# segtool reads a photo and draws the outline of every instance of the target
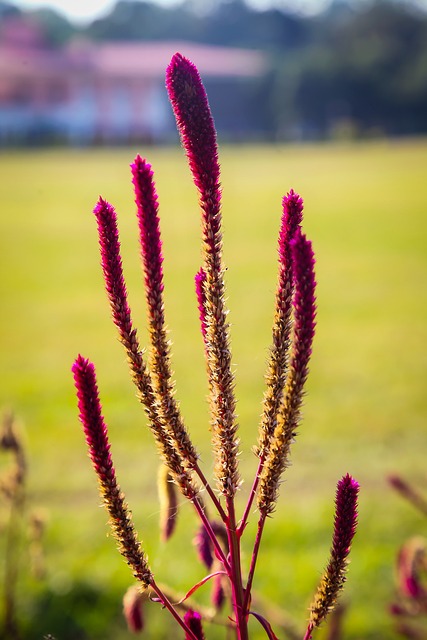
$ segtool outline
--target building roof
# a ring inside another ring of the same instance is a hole
[[[86,62],[88,68],[92,68],[101,74],[116,77],[148,77],[152,78],[163,76],[173,54],[178,51],[194,62],[203,76],[232,77],[252,77],[261,75],[267,70],[267,61],[265,55],[260,51],[215,46],[186,42],[116,42],[81,44],[73,43],[68,50],[72,58],[79,57]]]

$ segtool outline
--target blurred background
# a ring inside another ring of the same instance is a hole
[[[154,4],[123,0],[115,4],[98,2],[99,15],[88,17],[90,3],[82,4],[80,20],[76,23],[80,3],[53,2],[40,9],[0,2],[0,144],[84,144],[170,141],[175,131],[163,88],[163,70],[175,48],[185,46],[189,56],[198,60],[199,69],[203,73],[221,137],[230,140],[309,140],[426,134],[427,101],[426,72],[427,61],[427,5],[421,1],[351,0],[247,3],[237,0]]]
[[[122,597],[133,579],[113,546],[81,432],[70,368],[78,352],[94,361],[117,470],[157,579],[182,594],[205,575],[190,544],[198,525],[190,506],[182,502],[175,536],[166,544],[159,540],[156,451],[135,394],[104,294],[93,208],[99,193],[117,207],[130,302],[142,344],[146,344],[144,295],[129,165],[138,152],[152,162],[159,196],[164,255],[166,316],[172,341],[178,400],[209,477],[212,469],[204,358],[193,279],[200,266],[200,226],[197,197],[179,142],[164,85],[164,72],[172,54],[179,51],[196,63],[206,86],[219,136],[222,173],[224,246],[240,430],[242,487],[237,506],[242,512],[257,462],[250,450],[256,440],[273,316],[277,268],[277,240],[283,195],[293,187],[305,200],[304,230],[313,242],[317,263],[318,323],[303,419],[276,513],[266,529],[255,584],[254,605],[268,616],[279,638],[303,637],[307,608],[329,554],[336,480],[349,471],[361,484],[360,522],[345,592],[341,636],[329,624],[319,631],[318,640],[426,638],[425,616],[392,615],[399,607],[421,615],[422,607],[399,590],[395,565],[400,547],[413,536],[426,536],[426,517],[394,491],[387,478],[396,474],[425,496],[427,431],[427,3],[423,0],[221,0],[84,2],[0,2],[0,407],[5,411],[0,454],[0,639],[123,640],[130,637],[122,613]],[[166,613],[147,605],[145,638],[164,640],[180,635]],[[243,542],[243,564],[248,565],[257,519],[253,513]],[[224,638],[224,628],[212,626],[206,636],[214,640]],[[211,606],[208,585],[198,593],[199,603]],[[251,622],[251,640],[266,637],[255,621]],[[19,445],[11,447],[10,424]]]

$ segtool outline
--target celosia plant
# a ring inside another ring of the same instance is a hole
[[[199,197],[202,220],[203,263],[195,278],[196,291],[207,369],[216,491],[199,466],[199,454],[186,427],[175,397],[170,362],[170,349],[164,317],[162,255],[157,196],[150,164],[138,155],[131,167],[136,202],[149,324],[150,346],[147,359],[140,345],[132,320],[123,273],[115,209],[101,197],[94,210],[98,225],[103,270],[113,318],[127,354],[132,377],[143,405],[165,469],[160,475],[162,511],[162,535],[165,540],[172,534],[177,507],[176,488],[192,503],[201,521],[195,543],[201,560],[210,573],[174,605],[175,596],[157,583],[133,526],[129,511],[117,481],[97,388],[94,364],[79,355],[73,366],[81,421],[114,536],[139,585],[139,590],[130,590],[125,599],[126,616],[133,630],[140,629],[143,622],[137,606],[148,596],[167,609],[182,628],[187,640],[200,640],[206,636],[202,626],[213,616],[188,600],[196,590],[210,579],[213,584],[212,599],[217,611],[229,597],[232,612],[225,624],[233,629],[238,640],[248,639],[248,615],[256,616],[270,639],[276,638],[270,623],[251,607],[251,594],[259,548],[266,520],[276,508],[282,474],[289,464],[290,450],[298,426],[315,329],[315,288],[314,259],[311,243],[301,231],[303,200],[292,189],[282,200],[283,211],[279,239],[279,269],[272,343],[266,377],[266,388],[256,450],[258,469],[242,515],[237,515],[235,497],[241,483],[238,462],[239,446],[235,391],[225,293],[222,247],[220,170],[215,128],[205,91],[196,67],[180,54],[175,54],[167,70],[166,86]],[[345,580],[347,558],[356,526],[358,483],[347,474],[337,485],[335,524],[330,559],[314,600],[304,638],[308,639],[333,607]],[[242,567],[241,542],[254,501],[258,506],[259,520],[249,567]],[[202,501],[201,488],[206,496]],[[210,515],[213,506],[215,518]]]
[[[396,630],[402,637],[415,640],[425,638],[427,633],[427,539],[420,536],[413,536],[404,542],[399,551],[396,564],[397,600],[390,607],[391,612],[394,617]],[[427,499],[420,491],[398,475],[392,475],[388,479],[391,486],[405,499],[414,506],[422,515],[427,516]]]

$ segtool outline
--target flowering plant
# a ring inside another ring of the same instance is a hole
[[[396,564],[397,599],[390,607],[391,614],[394,616],[396,631],[403,637],[413,640],[425,638],[427,630],[426,624],[427,608],[427,541],[425,537],[417,535],[411,537],[403,543],[397,555]],[[417,509],[422,515],[427,516],[427,499],[419,489],[398,475],[390,475],[388,480],[392,488]]]
[[[94,364],[79,355],[73,366],[80,414],[91,459],[98,477],[101,492],[119,548],[138,582],[138,589],[125,597],[125,612],[135,630],[143,624],[134,605],[147,597],[162,604],[182,627],[186,640],[205,639],[203,626],[208,616],[202,610],[183,606],[190,595],[209,580],[213,581],[213,603],[218,611],[230,593],[231,613],[226,625],[234,630],[237,640],[248,640],[248,615],[255,616],[271,640],[276,638],[270,623],[251,607],[251,593],[261,539],[266,521],[276,508],[281,477],[289,463],[290,449],[297,431],[315,328],[315,290],[314,257],[311,244],[301,230],[303,200],[292,189],[282,200],[283,211],[279,239],[279,268],[272,341],[266,377],[266,388],[256,450],[258,467],[242,516],[237,516],[234,498],[241,483],[238,464],[239,441],[227,311],[225,302],[224,267],[222,254],[220,172],[215,128],[205,91],[196,67],[180,54],[175,54],[167,70],[166,85],[192,175],[198,191],[202,220],[203,263],[195,278],[195,282],[207,370],[216,491],[203,473],[196,448],[186,427],[174,394],[163,300],[162,246],[159,226],[158,203],[151,165],[138,155],[131,167],[137,210],[149,325],[150,347],[147,362],[132,321],[123,274],[115,209],[101,197],[94,210],[98,225],[103,270],[113,318],[126,351],[132,377],[143,405],[165,469],[160,476],[163,507],[162,535],[166,540],[173,532],[177,489],[191,502],[199,517],[201,526],[196,541],[200,557],[210,573],[176,604],[157,583],[132,523],[130,513],[117,481],[98,393]],[[337,484],[335,523],[330,559],[312,604],[304,640],[308,640],[332,608],[345,581],[347,558],[356,526],[358,483],[347,474]],[[255,500],[259,516],[250,564],[245,573],[241,560],[241,541]],[[209,515],[212,506],[216,512],[216,520]]]

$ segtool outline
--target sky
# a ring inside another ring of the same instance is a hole
[[[16,5],[23,9],[45,7],[51,7],[65,14],[69,19],[82,24],[86,23],[95,18],[104,14],[108,13],[115,4],[115,0],[10,0]],[[310,13],[314,11],[321,10],[330,0],[247,0],[248,4],[256,8],[265,8],[273,6],[288,7]],[[159,4],[166,6],[171,6],[175,4],[179,4],[180,0],[154,0]]]
[[[103,14],[108,13],[115,4],[117,0],[11,0],[12,3],[24,9],[28,8],[51,7],[63,13],[71,20],[79,24],[84,24]],[[331,0],[246,0],[247,4],[256,8],[262,9],[274,6],[299,12],[309,14],[314,13],[323,9],[329,4]],[[179,4],[181,0],[153,0],[157,3],[166,6],[170,6]],[[427,9],[427,0],[411,0],[421,8]],[[353,2],[362,4],[368,0],[353,0]],[[201,4],[206,0],[199,0]],[[215,0],[208,0],[212,2]]]

